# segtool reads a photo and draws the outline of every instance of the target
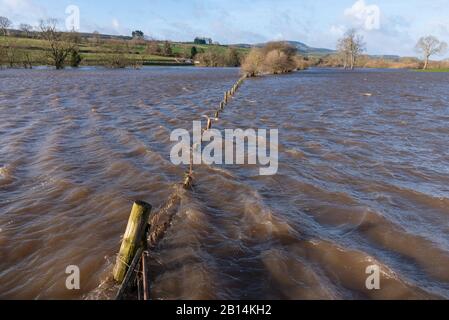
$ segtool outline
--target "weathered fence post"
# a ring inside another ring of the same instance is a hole
[[[149,219],[150,214],[152,209],[151,205],[141,201],[136,201],[133,206],[129,219],[127,227],[116,263],[113,272],[113,276],[115,281],[121,284],[123,281],[127,272],[128,268],[134,257],[138,248],[141,244]]]

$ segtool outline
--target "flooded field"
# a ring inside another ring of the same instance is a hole
[[[246,81],[215,125],[216,129],[255,128],[279,129],[279,170],[276,176],[259,176],[259,166],[196,166],[194,192],[187,192],[178,186],[187,167],[170,163],[170,133],[177,128],[192,130],[192,122],[216,109],[224,94],[239,77],[237,69],[147,68],[139,71],[91,69],[57,71],[45,70],[0,70],[0,299],[113,299],[116,288],[109,278],[134,199],[150,202],[157,211],[175,194],[181,196],[172,227],[152,255],[151,296],[156,299],[449,299],[449,74],[375,70],[348,72],[340,70],[315,69],[289,75],[263,77]],[[81,269],[81,291],[70,291],[65,288],[66,268],[75,264]],[[377,264],[382,269],[380,290],[366,290],[366,267]]]

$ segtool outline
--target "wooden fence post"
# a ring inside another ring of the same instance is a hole
[[[135,255],[137,250],[141,244],[149,219],[152,208],[150,205],[142,201],[136,201],[133,206],[129,219],[127,227],[116,263],[113,272],[114,280],[121,284],[124,279],[128,269]]]

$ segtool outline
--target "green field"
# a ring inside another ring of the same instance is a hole
[[[440,73],[449,72],[449,68],[442,68],[440,69],[433,69],[421,70],[423,69],[419,70],[415,70],[415,71],[420,72]]]
[[[207,52],[211,49],[224,52],[229,47],[216,45],[199,45],[191,43],[182,43],[172,42],[171,47],[172,53],[169,55],[155,55],[147,53],[147,48],[148,42],[118,39],[96,40],[92,38],[81,38],[79,45],[79,52],[83,59],[81,65],[102,65],[105,60],[119,52],[131,63],[138,63],[152,65],[185,65],[181,58],[191,51],[191,47],[196,46],[198,53]],[[20,57],[27,53],[33,65],[44,65],[48,63],[46,56],[46,50],[50,47],[45,40],[32,38],[6,36],[0,36],[0,49],[13,48],[15,56]],[[242,53],[246,53],[249,50],[240,48],[237,50]],[[0,56],[0,64],[7,64]],[[160,49],[165,43],[159,42]],[[20,65],[19,60],[16,64]]]

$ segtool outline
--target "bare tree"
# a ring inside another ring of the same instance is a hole
[[[148,43],[146,50],[146,53],[152,55],[160,55],[162,51],[161,47],[160,47],[158,42],[154,40],[150,40]]]
[[[48,56],[52,62],[56,69],[63,69],[67,58],[72,52],[76,51],[78,46],[79,38],[75,32],[65,33],[58,31],[56,25],[58,20],[52,19],[40,22],[41,37],[48,42],[49,47],[48,52]]]
[[[8,33],[8,28],[10,28],[12,24],[12,22],[7,18],[8,17],[0,16],[0,31],[2,35],[6,36]]]
[[[172,46],[170,41],[165,41],[163,45],[162,52],[163,55],[166,56],[171,56],[173,53]]]
[[[426,70],[428,66],[430,58],[433,55],[437,55],[444,54],[446,51],[448,46],[446,42],[443,42],[437,39],[436,37],[432,36],[428,36],[424,37],[421,37],[416,45],[416,50],[423,55],[425,61],[423,69]]]
[[[23,32],[25,33],[26,37],[29,37],[31,32],[32,32],[33,28],[34,27],[28,24],[22,23],[21,25],[20,23],[19,29]]]
[[[344,70],[348,68],[349,58],[350,57],[348,47],[349,47],[347,38],[342,38],[338,40],[337,46],[337,50],[339,58],[342,62]]]
[[[6,64],[8,68],[13,68],[20,65],[22,63],[23,59],[23,52],[21,52],[18,45],[17,44],[17,40],[14,38],[10,38],[5,41],[6,46],[5,47],[2,53],[4,55],[3,60],[2,58],[4,64]],[[2,64],[1,61],[0,64]]]
[[[7,53],[6,47],[0,46],[0,69],[2,69],[4,64],[6,63],[6,59]]]
[[[27,69],[32,69],[33,66],[32,59],[30,52],[24,51],[23,51],[20,56],[21,58],[21,62],[24,68]]]
[[[343,38],[339,40],[337,45],[337,49],[343,60],[345,70],[348,66],[352,71],[356,64],[358,58],[365,50],[365,43],[362,35],[357,34],[356,29],[349,29],[345,34]]]
[[[99,45],[101,41],[101,37],[99,32],[98,31],[94,31],[92,34],[93,38],[95,44]]]

